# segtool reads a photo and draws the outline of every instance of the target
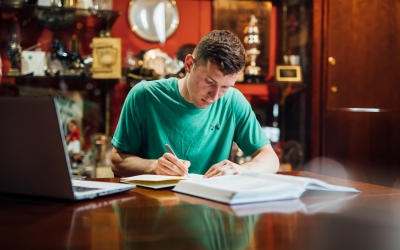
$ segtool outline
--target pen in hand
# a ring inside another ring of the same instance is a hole
[[[169,152],[170,153],[175,156],[176,156],[176,155],[172,149],[168,144],[165,144],[166,147]],[[185,172],[185,175],[189,178],[190,178],[187,172]]]

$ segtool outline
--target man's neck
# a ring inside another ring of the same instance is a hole
[[[184,99],[190,103],[191,103],[189,96],[189,94],[188,92],[186,83],[187,79],[187,74],[185,77],[178,80],[178,89],[180,94]]]

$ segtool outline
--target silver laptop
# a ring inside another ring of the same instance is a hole
[[[69,200],[81,200],[131,190],[135,185],[116,183],[98,182],[72,179],[71,169],[57,101],[54,97],[0,97],[0,174],[1,178],[0,185],[0,194],[11,195],[33,196]]]

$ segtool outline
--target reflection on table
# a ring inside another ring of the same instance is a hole
[[[322,192],[311,192],[304,194],[301,199],[231,206],[199,198],[175,193],[168,189],[160,190],[153,190],[138,187],[128,192],[87,201],[68,203],[57,203],[50,201],[0,200],[0,240],[2,249],[177,249],[344,249],[400,249],[400,190],[363,183],[328,177],[305,172],[290,172],[286,174],[318,178],[331,184],[351,186],[362,191],[360,195]],[[105,178],[96,180],[118,182],[119,178]]]
[[[119,220],[125,249],[142,249],[146,248],[155,249],[161,249],[168,246],[168,249],[243,249],[248,246],[252,237],[255,225],[259,217],[258,215],[250,215],[242,217],[238,217],[231,213],[199,203],[193,204],[186,202],[182,202],[175,193],[167,191],[160,196],[157,190],[136,189],[140,196],[146,200],[146,210],[134,204],[139,200],[133,200],[123,203],[114,204],[115,211]],[[185,237],[181,237],[184,233]]]

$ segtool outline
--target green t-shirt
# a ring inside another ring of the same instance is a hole
[[[250,155],[263,146],[270,143],[260,126],[250,105],[241,92],[234,88],[229,89],[225,94],[214,103],[205,109],[200,109],[185,100],[179,93],[177,77],[153,81],[142,81],[133,87],[126,98],[112,142],[115,147],[146,159],[157,159],[167,152],[164,144],[169,144],[174,151],[178,158],[190,161],[191,165],[189,169],[190,173],[204,174],[212,165],[229,158],[233,140],[246,155]]]

